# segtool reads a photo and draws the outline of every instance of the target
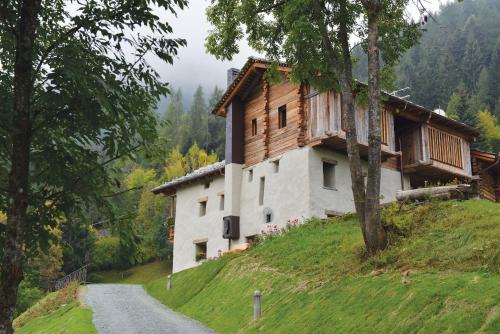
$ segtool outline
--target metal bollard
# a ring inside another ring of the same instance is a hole
[[[259,290],[255,290],[254,295],[254,306],[253,304],[254,312],[253,319],[254,321],[258,320],[261,316],[261,294]]]
[[[170,290],[171,288],[172,275],[170,273],[167,277],[167,290]]]

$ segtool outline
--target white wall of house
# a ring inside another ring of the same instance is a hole
[[[309,170],[310,185],[309,189],[310,193],[310,215],[322,218],[326,217],[326,210],[334,212],[343,213],[354,211],[354,203],[351,184],[351,179],[348,159],[347,155],[322,148],[309,148]],[[396,192],[402,189],[401,180],[401,175],[399,171],[383,168],[381,169],[381,194],[383,203],[394,201]],[[323,185],[323,161],[335,163],[335,186],[331,188],[325,188]],[[365,172],[367,169],[367,163],[363,160],[363,165]]]
[[[267,229],[268,224],[265,218],[265,212],[271,212],[272,220],[270,224],[284,227],[290,218],[301,217],[307,217],[309,213],[309,204],[308,192],[309,184],[307,160],[308,156],[308,147],[289,151],[279,157],[273,158],[243,169],[241,188],[240,219],[240,239],[233,241],[233,245],[247,242],[246,237],[258,234]],[[264,178],[264,195],[262,205],[259,201],[261,178]],[[275,164],[279,164],[277,171]],[[252,180],[248,177],[252,173]]]
[[[187,185],[177,191],[177,200],[174,245],[173,272],[177,272],[198,265],[195,259],[196,253],[196,247],[195,242],[206,240],[207,244],[207,257],[217,256],[219,250],[228,251],[228,240],[222,239],[222,221],[225,211],[220,209],[220,195],[224,190],[224,176],[220,175],[214,178],[210,183],[209,188],[205,188],[204,183],[195,183]],[[206,214],[200,217],[199,210],[199,200],[207,198],[207,203]]]
[[[272,158],[244,169],[242,165],[232,164],[226,165],[225,176],[216,176],[206,190],[203,181],[184,186],[177,191],[177,202],[173,270],[175,272],[198,265],[195,259],[196,251],[195,242],[207,241],[207,257],[217,256],[219,250],[225,251],[229,249],[229,241],[222,238],[222,218],[227,215],[236,215],[240,217],[240,239],[231,241],[231,247],[247,242],[247,237],[259,234],[270,225],[284,227],[289,219],[317,217],[323,218],[332,213],[342,213],[354,211],[354,206],[347,155],[322,148],[303,147],[299,149],[291,150],[276,158]],[[398,171],[382,168],[381,193],[385,202],[394,200],[396,191],[401,189],[401,177]],[[335,164],[334,187],[324,188],[323,177],[323,161]],[[207,198],[206,215],[199,217],[199,200]],[[262,176],[264,180],[264,195],[260,205],[260,186]],[[223,191],[225,196],[224,211],[220,207],[220,195]],[[266,222],[265,212],[273,213],[271,223]],[[275,165],[279,159],[279,168]]]

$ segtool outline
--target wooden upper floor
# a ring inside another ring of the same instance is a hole
[[[346,135],[341,104],[341,94],[335,91],[318,92],[305,84],[295,84],[289,81],[287,75],[292,69],[286,64],[278,64],[282,75],[282,82],[270,86],[263,77],[269,62],[251,58],[239,72],[233,72],[235,76],[221,100],[216,106],[212,113],[222,116],[227,116],[227,129],[242,128],[241,144],[230,143],[241,133],[233,130],[228,135],[230,154],[241,154],[242,163],[248,167],[269,158],[278,157],[285,152],[305,145],[330,147],[335,150],[346,151]],[[401,170],[413,177],[415,185],[424,180],[471,176],[470,143],[478,135],[475,129],[402,99],[386,94],[380,114],[382,143],[381,155],[386,167]],[[361,105],[356,106],[356,125],[361,154],[365,155],[368,142],[368,125],[367,108]],[[239,107],[232,106],[238,100]]]

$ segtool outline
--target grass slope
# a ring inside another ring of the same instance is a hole
[[[92,322],[92,311],[79,303],[78,296],[79,284],[71,284],[66,288],[53,293],[50,293],[21,315],[15,320],[14,325],[16,334],[61,334],[65,333],[70,334],[90,334],[97,333]]]
[[[500,333],[500,205],[484,201],[474,201],[435,203],[423,206],[392,206],[384,211],[385,221],[397,227],[406,237],[395,238],[393,246],[375,257],[365,259],[363,253],[363,243],[357,223],[353,217],[345,217],[326,222],[314,221],[292,230],[285,235],[263,242],[247,252],[208,262],[198,267],[173,275],[173,289],[166,292],[166,280],[162,278],[146,284],[146,290],[163,303],[204,323],[221,333],[245,332],[286,333],[325,333],[346,332],[369,333]],[[263,295],[263,317],[257,322],[252,321],[252,296],[255,289],[261,290]]]
[[[90,282],[95,283],[110,283],[133,284],[143,284],[162,277],[166,277],[171,271],[171,267],[168,261],[157,261],[147,264],[141,265],[125,270],[115,270],[96,272],[91,274],[89,278]]]

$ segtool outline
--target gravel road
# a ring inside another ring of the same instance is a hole
[[[86,303],[93,311],[93,322],[100,334],[140,334],[138,333],[151,334],[164,333],[175,334],[216,333],[194,320],[173,311],[162,304],[155,299],[148,295],[140,285],[110,284],[96,284],[89,285],[86,297]]]

